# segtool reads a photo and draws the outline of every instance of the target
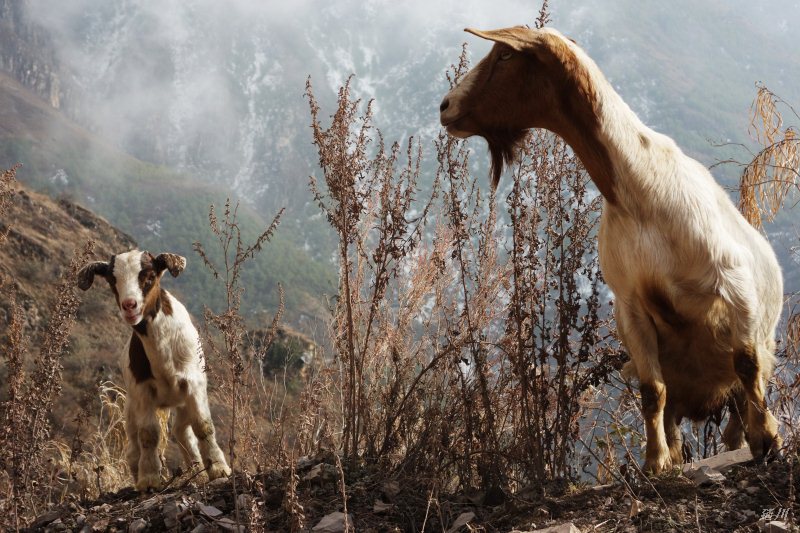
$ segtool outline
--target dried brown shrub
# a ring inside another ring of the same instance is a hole
[[[93,246],[90,241],[82,251],[76,252],[58,281],[56,302],[31,372],[26,372],[25,359],[31,342],[24,333],[23,311],[19,305],[13,304],[9,328],[9,337],[3,353],[8,369],[8,398],[0,407],[0,473],[5,474],[6,498],[0,500],[2,527],[19,528],[60,491],[54,490],[55,476],[61,463],[51,454],[70,449],[52,440],[50,414],[61,389],[61,361],[68,344],[70,331],[74,323],[79,301],[74,289],[77,272],[91,255]]]
[[[331,434],[349,460],[374,460],[393,473],[423,473],[431,492],[482,487],[489,498],[530,483],[578,477],[575,444],[589,400],[618,364],[620,356],[609,327],[608,308],[602,304],[603,285],[597,267],[595,229],[600,196],[588,189],[589,177],[563,143],[544,133],[530,136],[514,170],[513,185],[507,199],[508,219],[498,216],[496,198],[481,195],[483,176],[472,176],[469,145],[442,132],[434,143],[438,167],[429,190],[420,189],[421,148],[411,141],[403,148],[396,144],[387,149],[382,136],[372,125],[372,107],[352,98],[349,81],[339,92],[337,109],[324,127],[310,81],[307,86],[313,133],[324,181],[311,179],[312,192],[338,237],[339,293],[333,312],[333,372],[319,382],[314,396],[325,395],[342,407],[330,425],[342,430]],[[465,52],[447,77],[454,83],[468,70]]]
[[[795,126],[784,126],[783,112],[788,112],[800,121],[800,117],[793,108],[765,86],[759,85],[757,94],[752,107],[750,130],[752,136],[761,148],[746,165],[740,180],[740,209],[749,222],[756,228],[761,228],[764,219],[771,222],[790,197],[800,191],[800,136]]]
[[[261,351],[248,359],[243,352],[246,329],[245,320],[240,311],[244,288],[241,284],[241,276],[246,264],[256,256],[270,240],[278,226],[283,210],[278,213],[268,227],[249,244],[244,242],[238,218],[238,204],[234,206],[227,199],[221,221],[212,205],[209,212],[209,225],[217,240],[213,252],[209,254],[200,242],[194,242],[193,247],[217,280],[225,286],[226,302],[219,313],[206,306],[204,312],[206,355],[206,370],[211,372],[215,380],[211,394],[218,404],[226,408],[224,418],[227,427],[229,463],[232,469],[245,470],[265,466],[270,458],[276,458],[282,445],[279,435],[277,443],[269,431],[277,421],[277,433],[280,433],[283,419],[265,419],[264,413],[269,413],[274,392],[267,389],[262,370],[264,357],[272,342],[283,311],[283,293],[280,287],[280,304],[265,339],[260,340]],[[232,477],[237,523],[241,520],[236,496],[238,490],[236,476]],[[273,459],[273,466],[279,466],[277,459]]]

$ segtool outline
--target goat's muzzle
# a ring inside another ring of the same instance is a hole
[[[459,105],[453,105],[449,93],[443,100],[440,105],[440,122],[449,135],[459,138],[466,138],[475,134],[475,132],[464,129],[464,121],[466,114],[458,110]]]
[[[138,307],[137,301],[133,298],[129,298],[122,301],[120,305],[122,312],[123,318],[131,325],[136,325],[140,321],[141,317],[141,313]]]

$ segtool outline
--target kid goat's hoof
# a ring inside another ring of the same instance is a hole
[[[140,492],[145,492],[149,490],[159,490],[161,487],[161,479],[160,475],[156,474],[150,475],[140,475],[136,483],[135,488]]]
[[[210,481],[223,477],[229,477],[231,474],[231,469],[224,463],[213,463],[208,467],[207,472],[208,477]]]

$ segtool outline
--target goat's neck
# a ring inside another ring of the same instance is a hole
[[[658,171],[659,166],[653,149],[653,143],[664,137],[657,134],[643,124],[592,62],[585,66],[589,72],[590,90],[580,96],[586,99],[580,107],[594,109],[593,116],[576,120],[563,117],[553,130],[567,142],[585,166],[590,176],[608,203],[624,207],[631,192],[651,187],[653,183],[653,170]],[[589,102],[587,94],[592,94],[597,101]],[[669,146],[675,146],[670,140]]]
[[[185,309],[178,301],[171,297],[167,291],[159,288],[159,293],[156,299],[152,303],[150,308],[144,310],[144,317],[142,321],[133,328],[140,337],[145,345],[152,344],[156,345],[175,336],[175,332],[181,329],[181,325],[175,314],[176,312],[185,313]]]

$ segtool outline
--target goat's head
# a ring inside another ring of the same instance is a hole
[[[145,251],[134,250],[113,256],[108,262],[92,262],[86,265],[79,271],[77,285],[83,290],[88,290],[92,285],[96,275],[102,276],[107,280],[119,306],[121,315],[130,326],[138,325],[148,313],[154,309],[160,295],[160,279],[166,269],[176,278],[185,269],[186,259],[176,254],[164,253],[154,256]]]
[[[555,30],[549,29],[534,30],[523,26],[490,31],[464,30],[470,33],[495,42],[492,49],[444,98],[440,106],[440,121],[449,134],[461,138],[479,135],[487,140],[491,157],[492,187],[496,186],[504,164],[512,161],[529,128],[546,128],[565,137],[565,126],[570,123],[578,128],[589,119],[592,112],[592,97],[586,98],[587,84],[585,70],[577,56],[580,48]]]

